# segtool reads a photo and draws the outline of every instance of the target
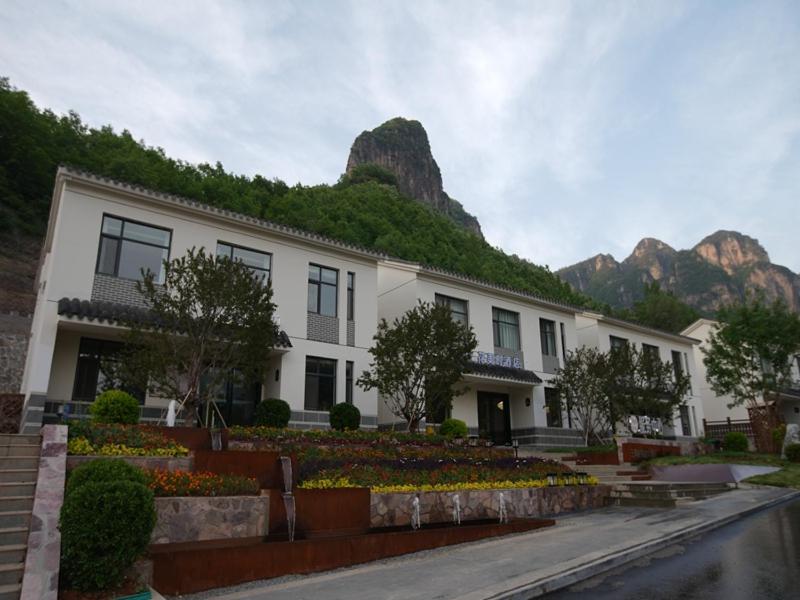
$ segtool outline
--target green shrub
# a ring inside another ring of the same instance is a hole
[[[283,428],[287,427],[291,416],[291,411],[288,403],[279,399],[271,398],[263,401],[257,405],[255,413],[255,424],[258,426],[263,426],[279,428]]]
[[[779,453],[781,451],[784,441],[786,433],[786,425],[781,423],[777,428],[773,429],[772,433],[773,441]]]
[[[346,403],[334,404],[330,411],[330,422],[331,428],[338,431],[353,430],[358,430],[360,426],[361,418],[360,410],[352,404]]]
[[[126,571],[147,548],[156,520],[153,492],[143,485],[130,481],[94,482],[80,486],[67,496],[61,510],[60,527],[62,538],[61,576],[65,586],[82,591],[104,590],[121,584]]]
[[[466,423],[464,421],[457,419],[451,418],[443,421],[439,429],[439,434],[444,436],[456,438],[463,438],[467,437],[468,431]]]
[[[785,453],[788,460],[792,462],[800,462],[800,444],[796,443],[786,445]]]
[[[65,494],[69,495],[77,489],[89,483],[106,483],[122,481],[129,481],[140,484],[145,485],[147,481],[145,474],[140,468],[130,465],[123,460],[115,459],[97,459],[83,464],[73,470],[69,476],[66,485]]]
[[[130,424],[137,424],[139,420],[139,403],[135,398],[126,392],[119,390],[107,390],[99,395],[92,404],[89,409],[93,421],[97,423]]]
[[[739,432],[727,432],[724,438],[723,445],[724,451],[737,452],[744,452],[748,450],[748,440],[746,434]]]

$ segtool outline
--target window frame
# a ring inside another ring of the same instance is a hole
[[[520,313],[506,309],[493,306],[492,309],[492,323],[494,347],[513,351],[517,352],[521,350],[521,324]],[[500,340],[499,328],[500,323],[507,325],[516,325],[516,335],[517,347],[515,348],[498,344]],[[516,323],[512,323],[508,321],[503,321],[498,318],[495,311],[499,313],[508,313],[516,316]]]
[[[338,360],[324,357],[307,355],[304,373],[304,410],[323,412],[329,412],[336,403],[337,393],[337,378]],[[308,380],[309,375],[316,376],[318,379],[322,377],[332,379],[332,397],[329,409],[319,408],[319,385],[317,385],[317,408],[308,408]],[[318,366],[316,373],[309,373],[309,361],[317,361],[318,365],[322,361],[333,363],[333,375],[322,375]]]
[[[556,322],[550,319],[539,318],[539,327],[542,356],[550,356],[556,358],[558,357],[558,352],[556,335]],[[545,334],[550,332],[552,341],[552,353],[546,352],[545,343]],[[550,324],[552,328],[548,331],[546,331],[545,324]]]
[[[354,395],[354,361],[347,360],[345,364],[345,403],[353,405]]]
[[[610,351],[614,351],[626,347],[630,347],[630,340],[627,338],[625,338],[611,334],[609,336]],[[621,344],[615,344],[615,340],[622,342]]]
[[[445,294],[435,293],[434,302],[437,305],[442,305],[447,307],[450,311],[452,315],[463,315],[464,317],[463,325],[468,328],[469,324],[469,301],[467,300],[451,296]],[[452,301],[461,302],[464,304],[465,312],[461,313],[453,310],[452,305]],[[458,322],[463,322],[457,319],[453,319]]]
[[[347,271],[347,296],[346,317],[348,321],[354,321],[355,295],[355,272]]]
[[[661,360],[660,355],[660,347],[653,344],[642,342],[642,353],[646,355],[649,353],[652,353],[652,356],[660,361]]]
[[[174,230],[170,228],[153,225],[152,224],[109,213],[103,213],[102,216],[95,268],[95,274],[99,274],[117,278],[129,281],[141,281],[142,279],[134,279],[127,277],[119,276],[120,258],[123,242],[124,241],[167,250],[167,256],[165,260],[169,262],[171,254],[171,244]],[[126,222],[163,231],[169,233],[169,240],[167,246],[163,246],[159,245],[132,239],[126,239],[124,236]],[[104,238],[118,241],[114,257],[114,273],[112,274],[99,271],[100,261]],[[119,220],[122,223],[119,235],[108,234],[103,232],[103,226],[106,218]],[[163,282],[157,279],[156,284],[163,284]]]
[[[228,258],[233,261],[236,260],[233,256],[235,249],[238,249],[265,255],[269,257],[269,269],[263,269],[259,267],[254,267],[245,263],[239,259],[240,262],[249,269],[268,273],[264,281],[270,285],[272,281],[271,277],[273,264],[273,253],[260,250],[224,241],[218,239],[215,257],[220,256],[219,251],[219,246],[222,245],[227,246],[231,248],[231,253]]]
[[[308,310],[308,300],[307,303],[307,313],[316,314],[327,317],[338,318],[338,300],[339,278],[339,269],[328,267],[315,263],[308,263],[308,272],[313,267],[320,269],[319,281],[313,281],[307,271],[307,280],[308,286],[315,285],[317,288],[317,293],[316,310]],[[330,315],[324,314],[320,312],[321,300],[322,296],[321,291],[321,285],[332,286],[336,287],[334,297],[335,301],[334,314]],[[332,271],[336,274],[336,283],[332,284],[322,281],[322,269]]]

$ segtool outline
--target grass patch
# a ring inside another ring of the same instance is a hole
[[[765,454],[749,452],[723,452],[698,456],[664,456],[651,459],[644,464],[655,466],[692,464],[740,464],[783,467],[791,464],[786,461],[781,459],[779,455],[773,454]]]
[[[745,480],[745,482],[753,484],[800,489],[800,464],[794,463],[788,463],[782,470],[772,473],[754,476]]]

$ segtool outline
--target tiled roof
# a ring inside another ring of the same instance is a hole
[[[485,364],[474,362],[470,364],[468,372],[474,374],[534,384],[542,383],[542,381],[534,372],[529,370],[492,364]]]
[[[119,303],[100,301],[81,300],[76,298],[63,297],[58,302],[58,315],[77,318],[82,320],[104,322],[111,324],[123,322],[134,322],[142,324],[158,325],[151,312],[146,309]],[[284,330],[280,330],[275,345],[276,347],[291,348],[292,344]]]

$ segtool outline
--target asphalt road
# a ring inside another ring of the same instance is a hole
[[[751,600],[800,600],[800,500],[758,513],[682,544],[669,547],[655,555],[613,572],[546,596],[546,600]]]

